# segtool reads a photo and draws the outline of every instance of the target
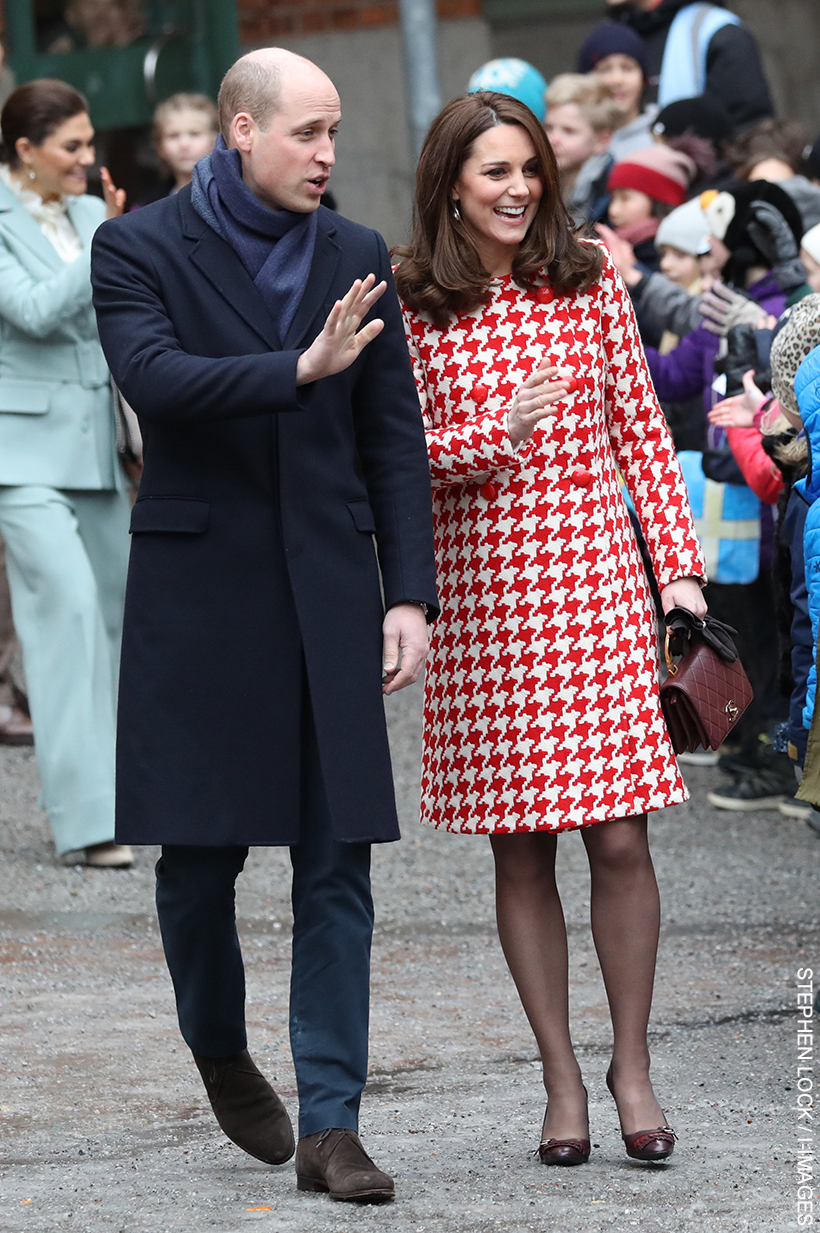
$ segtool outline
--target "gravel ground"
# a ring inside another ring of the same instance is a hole
[[[796,970],[818,967],[818,840],[803,823],[770,811],[742,816],[717,812],[704,799],[718,772],[688,772],[693,801],[655,816],[650,825],[665,910],[652,1031],[655,1085],[681,1140],[673,1160],[661,1168],[634,1164],[623,1153],[613,1104],[603,1084],[611,1038],[599,970],[588,932],[588,872],[579,836],[562,837],[558,861],[570,935],[574,1035],[590,1093],[593,1155],[585,1168],[545,1170],[534,1155],[544,1108],[535,1048],[494,935],[490,846],[481,838],[441,835],[416,826],[420,697],[415,689],[390,702],[390,716],[404,840],[374,849],[375,935],[370,1079],[363,1106],[362,1137],[378,1163],[396,1176],[398,1200],[389,1207],[359,1208],[296,1192],[292,1165],[271,1169],[247,1157],[220,1134],[177,1029],[153,911],[152,849],[141,849],[132,871],[100,871],[57,865],[37,799],[36,762],[31,751],[0,748],[0,1128],[0,1230],[87,1233],[234,1233],[254,1221],[261,1232],[320,1233],[357,1226],[400,1233],[517,1233],[529,1230],[777,1231],[797,1228]],[[247,968],[250,1050],[295,1111],[295,1086],[286,1035],[289,913],[286,854],[271,849],[253,852],[237,894]]]

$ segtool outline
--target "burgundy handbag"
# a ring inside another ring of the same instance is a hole
[[[676,608],[666,614],[665,653],[668,675],[660,690],[662,710],[674,750],[677,754],[702,748],[716,749],[723,744],[752,699],[753,691],[738,657],[734,642],[735,630],[707,615],[703,621],[684,609]],[[676,664],[675,655],[681,656]]]

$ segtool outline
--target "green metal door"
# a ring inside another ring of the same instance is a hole
[[[240,53],[235,0],[4,0],[10,62],[18,83],[49,75],[66,80],[88,96],[92,122],[100,130],[133,128],[150,124],[155,103],[178,91],[198,91],[215,97],[223,74]]]

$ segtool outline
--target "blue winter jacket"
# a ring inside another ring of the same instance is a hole
[[[794,387],[809,445],[810,464],[808,476],[794,486],[804,497],[809,507],[806,514],[803,545],[805,564],[805,574],[812,633],[812,646],[816,648],[818,633],[818,617],[820,613],[820,407],[820,347],[816,347],[806,358],[797,371]],[[804,726],[809,729],[814,710],[817,678],[817,669],[815,661],[810,669],[803,719]]]
[[[804,557],[804,535],[806,515],[809,508],[804,493],[794,486],[790,494],[779,532],[781,540],[788,545],[791,561],[791,578],[790,595],[793,613],[790,630],[791,650],[791,668],[794,685],[790,698],[788,739],[790,746],[790,755],[800,767],[804,765],[808,735],[803,719],[809,677],[813,662],[813,646]]]

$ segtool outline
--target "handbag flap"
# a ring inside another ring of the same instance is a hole
[[[691,653],[679,662],[676,674],[668,679],[661,688],[662,705],[676,752],[701,746],[716,749],[722,744],[752,700],[753,691],[739,660],[729,663],[722,659],[705,643],[699,642],[693,645]],[[679,748],[677,742],[685,734],[691,741],[697,731],[697,743]],[[681,716],[681,712],[687,712],[685,721]],[[670,722],[671,714],[679,718]]]

